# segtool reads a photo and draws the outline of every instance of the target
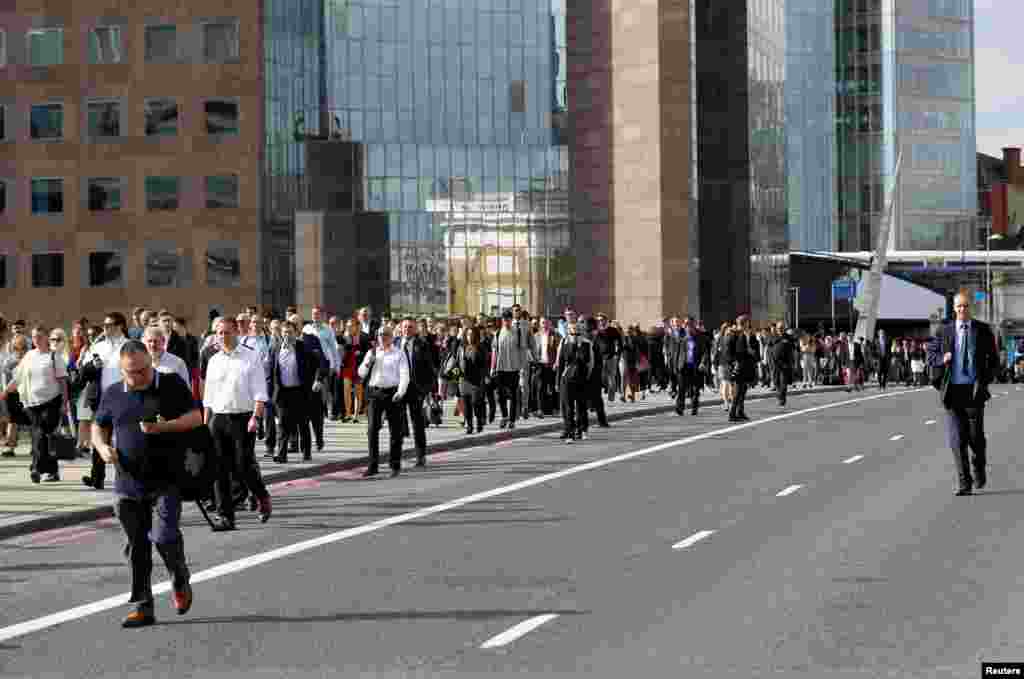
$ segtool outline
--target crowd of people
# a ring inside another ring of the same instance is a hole
[[[33,483],[60,482],[60,460],[89,457],[92,469],[81,481],[92,490],[105,488],[108,465],[116,467],[115,508],[127,537],[135,611],[123,622],[127,628],[152,624],[151,552],[154,545],[173,576],[175,608],[183,614],[193,601],[179,523],[183,496],[173,460],[200,439],[181,445],[176,437],[203,431],[212,467],[208,493],[200,493],[214,532],[236,530],[236,509],[247,506],[265,522],[272,516],[272,501],[257,464],[257,442],[262,440],[267,460],[284,466],[296,452],[306,462],[324,448],[324,422],[366,426],[369,461],[364,476],[379,475],[381,434],[387,422],[390,476],[401,474],[404,440],[413,438],[417,468],[426,465],[428,427],[450,417],[459,419],[469,436],[493,426],[512,431],[522,419],[557,417],[562,421],[561,439],[568,444],[587,439],[593,415],[597,427],[610,427],[604,403],[642,401],[655,394],[671,397],[679,416],[698,414],[704,392],[719,393],[730,422],[746,422],[745,399],[750,389],[771,389],[784,407],[790,385],[844,384],[857,391],[873,376],[882,390],[892,381],[910,385],[924,381],[924,346],[920,341],[865,338],[794,331],[777,322],[755,327],[745,314],[713,331],[692,317],[668,317],[648,326],[624,325],[602,313],[584,318],[568,307],[558,319],[535,315],[515,304],[495,318],[482,315],[447,319],[374,317],[367,307],[345,316],[331,316],[315,305],[305,320],[294,307],[279,316],[250,307],[234,315],[211,312],[210,324],[195,335],[186,320],[164,310],[135,309],[130,316],[111,310],[97,325],[82,317],[65,329],[0,318],[0,456],[15,457],[19,434],[27,429],[33,442],[28,476]]]

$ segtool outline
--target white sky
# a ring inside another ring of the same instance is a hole
[[[1006,146],[1024,147],[1024,27],[1024,0],[975,0],[977,148],[979,152],[998,157],[1002,156],[1002,148]]]

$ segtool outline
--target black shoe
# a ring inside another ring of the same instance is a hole
[[[390,474],[390,478],[395,478],[399,476],[401,471],[400,468],[395,468],[397,469],[392,469]]]
[[[598,426],[602,428],[609,428],[612,426],[606,421],[602,422],[598,422]]]
[[[504,429],[508,426],[509,422],[506,418],[502,418],[502,419],[499,424],[499,429]]]
[[[465,430],[466,435],[472,435],[475,433],[475,429],[471,426],[470,427],[466,427]]]
[[[5,449],[1,454],[0,452],[0,457],[8,458],[12,458],[15,457],[15,451],[12,449]]]
[[[956,496],[967,496],[972,495],[972,489],[969,487],[961,487],[956,490],[954,494]]]
[[[477,433],[483,433],[484,429],[484,424],[483,426],[482,424],[477,427]]]
[[[745,422],[749,422],[750,418],[744,414],[742,414],[738,416],[738,420]]]
[[[39,473],[35,472],[30,472],[30,478],[33,484],[39,484],[41,479],[41,475]]]
[[[289,463],[288,462],[287,454],[283,454],[279,455],[275,455],[273,458],[274,463],[283,464]]]
[[[686,414],[685,413],[684,409],[676,408],[675,413],[678,416],[683,416]]]
[[[695,407],[695,409],[692,409],[690,414],[693,416],[697,416],[698,415],[698,411]]]
[[[377,468],[367,468],[362,475],[363,478],[369,478],[377,475],[379,472]]]
[[[514,429],[516,424],[515,421],[510,421],[507,428],[510,430]]]
[[[212,532],[224,532],[233,531],[237,529],[233,518],[222,516],[216,516],[211,519],[212,525]]]
[[[324,441],[319,439],[316,443],[316,447],[318,451],[318,452],[322,452],[325,446]]]
[[[302,458],[303,462],[310,462],[312,461],[312,457],[310,452],[306,452],[305,454],[304,452]]]
[[[729,422],[734,423],[739,423],[744,421],[740,418],[735,416],[730,415],[728,419]]]
[[[150,605],[137,606],[136,610],[128,614],[123,620],[121,626],[126,629],[134,629],[151,626],[155,623],[154,606]]]
[[[564,432],[558,437],[562,440],[571,439],[573,435]]]
[[[103,479],[95,479],[90,476],[84,476],[81,480],[83,485],[90,488],[97,490],[103,490],[105,483]]]
[[[426,466],[426,461],[425,457],[419,457],[415,463],[415,467],[420,468],[422,468]]]
[[[45,475],[44,474],[42,481],[49,483],[59,482],[61,480],[58,473],[50,473]]]
[[[974,476],[975,484],[974,483],[975,488],[979,490],[985,487],[987,483],[987,475],[985,469],[975,470]]]

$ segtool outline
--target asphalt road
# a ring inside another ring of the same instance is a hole
[[[186,542],[195,580],[196,603],[187,617],[176,616],[166,595],[158,596],[158,625],[144,630],[120,630],[128,582],[120,530],[112,521],[0,542],[0,676],[60,677],[414,677],[515,675],[621,677],[980,677],[980,660],[1023,660],[1024,554],[1024,471],[1016,465],[1017,419],[1024,393],[1007,384],[989,408],[990,487],[973,497],[953,498],[953,470],[934,391],[842,394],[795,397],[784,410],[770,401],[750,402],[751,425],[730,427],[719,408],[707,408],[697,417],[654,416],[593,430],[591,441],[563,446],[553,434],[443,455],[423,470],[366,481],[349,472],[274,488],[276,514],[266,526],[245,514],[237,533],[211,535],[193,510],[186,514]]]

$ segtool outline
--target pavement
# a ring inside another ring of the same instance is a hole
[[[1014,458],[1024,391],[999,384],[985,414],[990,454],[989,487],[970,497],[953,497],[954,474],[934,390],[794,395],[786,409],[765,398],[748,404],[751,423],[730,426],[719,409],[707,408],[697,417],[655,414],[614,425],[570,446],[550,432],[434,455],[427,468],[389,478],[359,479],[358,469],[315,475],[298,484],[274,486],[275,512],[268,525],[243,512],[237,533],[211,534],[195,511],[186,512],[183,529],[197,598],[190,614],[178,617],[170,607],[163,568],[156,566],[158,625],[144,630],[120,630],[128,582],[121,531],[110,519],[0,540],[0,677],[479,677],[483,676],[953,678],[981,676],[982,661],[1024,661],[1024,595],[1019,565],[1024,555],[1024,522],[1019,521],[1024,471]]]
[[[106,491],[97,491],[83,486],[80,479],[90,473],[89,459],[60,463],[61,482],[33,485],[29,479],[30,446],[28,432],[25,427],[15,458],[0,458],[0,539],[37,531],[63,527],[113,516],[113,468],[108,468]],[[302,463],[300,455],[292,454],[288,465],[279,465],[262,458],[264,446],[257,442],[257,452],[265,480],[270,484],[303,479],[317,474],[337,472],[365,465],[367,453],[366,420],[363,416],[359,424],[325,423],[325,450],[314,454],[312,463]],[[509,438],[526,436],[539,431],[561,431],[561,417],[521,420],[513,433],[500,430],[497,421],[485,429],[484,433],[467,436],[461,426],[461,418],[452,417],[453,399],[446,403],[442,426],[428,428],[428,441],[431,453],[498,442]],[[605,403],[611,421],[671,410],[667,395],[651,394],[646,401]],[[758,389],[750,398],[771,397],[770,392]],[[387,438],[385,425],[381,440],[386,460]],[[707,406],[721,405],[720,399],[704,399]],[[406,455],[414,454],[411,439],[407,439]],[[818,387],[822,390],[835,390],[835,387]]]

